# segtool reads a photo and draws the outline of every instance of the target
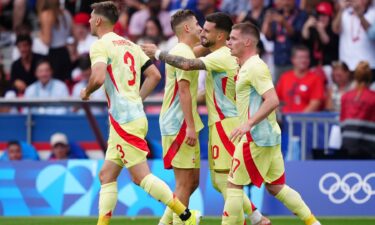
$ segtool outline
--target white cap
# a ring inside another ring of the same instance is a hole
[[[69,145],[68,144],[68,140],[65,134],[61,133],[56,133],[52,135],[50,141],[50,145],[53,146],[60,143],[61,144]]]

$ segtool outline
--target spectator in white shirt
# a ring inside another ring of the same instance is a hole
[[[69,97],[69,92],[66,84],[59,80],[53,78],[53,73],[50,62],[46,60],[42,60],[37,63],[36,69],[36,73],[37,81],[33,83],[26,89],[24,97],[26,98],[33,99],[66,98]],[[46,107],[41,106],[39,107],[32,107],[30,112],[41,114],[64,114],[68,111],[66,107],[54,107],[56,106]]]

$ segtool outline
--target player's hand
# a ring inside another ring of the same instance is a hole
[[[190,146],[195,146],[197,141],[197,137],[196,132],[194,127],[192,128],[187,127],[186,132],[186,136],[185,140],[186,139],[185,143]]]
[[[156,45],[154,44],[142,44],[141,47],[142,49],[148,57],[153,58],[155,57],[155,53],[158,49]]]
[[[83,88],[80,93],[80,95],[81,99],[85,101],[89,100],[90,95],[88,94],[86,88]]]
[[[230,135],[230,140],[234,143],[241,140],[241,139],[246,133],[250,131],[252,126],[251,123],[248,122],[244,124],[233,130]]]

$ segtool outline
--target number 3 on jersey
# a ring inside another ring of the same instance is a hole
[[[133,79],[129,80],[128,79],[128,84],[129,86],[133,86],[136,82],[136,73],[134,65],[135,67],[135,61],[133,55],[127,51],[124,56],[124,63],[128,65],[129,65],[130,71],[131,71],[133,75]],[[129,58],[130,60],[130,65],[129,62]]]

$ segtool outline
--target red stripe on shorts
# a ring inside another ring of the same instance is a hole
[[[185,138],[186,134],[186,128],[187,126],[185,121],[184,121],[180,129],[180,130],[175,139],[169,148],[166,154],[163,159],[164,159],[164,168],[167,169],[172,169],[172,161],[179,150]]]
[[[243,152],[244,160],[246,168],[247,171],[252,183],[258,187],[260,188],[264,180],[261,175],[256,166],[251,154],[250,146],[250,142],[247,142],[243,144]]]
[[[215,93],[213,93],[213,98],[215,107],[220,119],[221,120],[225,119],[225,117],[218,105],[216,101]]]
[[[128,133],[123,129],[121,128],[120,124],[116,121],[114,119],[110,113],[109,115],[110,121],[117,134],[124,140],[133,146],[141,150],[149,153],[150,151],[148,147],[147,142],[143,139],[136,136]]]
[[[107,67],[107,71],[109,75],[111,80],[117,91],[119,91],[115,80],[114,77],[111,64],[110,63]]]
[[[281,185],[285,184],[285,173],[283,173],[278,179],[270,183],[270,184],[275,185]]]
[[[216,121],[215,125],[217,129],[217,131],[222,142],[225,148],[230,155],[233,156],[235,149],[235,145],[231,142],[229,138],[226,134],[224,129],[221,123],[221,121],[217,122]]]

